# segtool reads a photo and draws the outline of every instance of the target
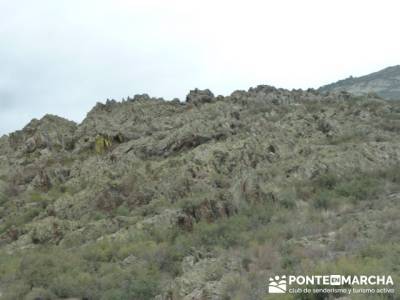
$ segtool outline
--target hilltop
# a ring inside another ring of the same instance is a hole
[[[400,224],[398,218],[400,211],[400,103],[384,100],[374,95],[354,96],[346,92],[324,93],[313,90],[287,90],[266,86],[259,86],[245,91],[236,91],[227,97],[215,96],[208,90],[192,90],[184,103],[138,95],[120,102],[113,100],[97,104],[80,124],[50,115],[32,121],[24,128],[0,139],[0,299],[131,299],[183,300],[265,299],[267,278],[276,274],[391,274],[396,284],[400,282],[399,259]]]
[[[320,88],[319,91],[323,92],[346,91],[356,95],[362,95],[368,93],[374,93],[383,98],[389,100],[400,100],[400,66],[393,66],[368,75],[360,77],[350,77],[346,79],[338,81],[338,82],[326,85]]]

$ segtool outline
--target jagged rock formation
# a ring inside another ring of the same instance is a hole
[[[389,100],[400,100],[400,66],[395,66],[361,77],[350,77],[346,79],[338,81],[338,82],[326,85],[320,88],[319,91],[324,92],[333,92],[346,91],[356,95],[361,95],[369,93],[374,93],[383,98]]]
[[[0,291],[5,299],[33,299],[33,294],[44,299],[61,299],[69,297],[84,299],[258,299],[264,296],[266,278],[275,272],[293,271],[306,261],[309,267],[315,257],[326,263],[364,251],[369,243],[379,236],[392,245],[398,238],[399,223],[391,222],[399,210],[398,192],[400,177],[395,168],[400,162],[400,108],[397,103],[385,101],[372,95],[357,99],[347,93],[320,93],[314,90],[290,91],[259,85],[246,91],[237,91],[226,97],[215,96],[208,90],[190,91],[185,104],[139,95],[122,102],[110,101],[95,106],[80,125],[51,115],[31,122],[22,130],[0,139],[0,271]],[[349,241],[345,241],[348,230],[356,232]],[[369,208],[368,218],[361,213]],[[384,223],[382,217],[391,212]]]

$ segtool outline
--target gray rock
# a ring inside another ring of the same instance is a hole
[[[191,90],[189,94],[186,97],[186,102],[188,103],[192,103],[196,105],[204,103],[209,103],[213,102],[215,98],[213,93],[208,89],[204,90],[200,90],[196,88],[195,90]]]

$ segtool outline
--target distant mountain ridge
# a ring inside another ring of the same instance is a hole
[[[337,81],[337,82],[320,87],[318,91],[325,92],[331,92],[346,91],[356,95],[368,94],[372,92],[385,99],[390,100],[400,100],[400,65],[389,67],[377,72],[372,73],[368,75],[359,77],[350,77],[346,79]]]

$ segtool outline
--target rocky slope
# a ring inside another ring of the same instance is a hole
[[[346,91],[351,93],[355,95],[361,95],[369,93],[375,93],[379,96],[385,99],[390,100],[400,100],[400,66],[393,66],[385,69],[365,76],[359,77],[352,77],[339,81],[335,83],[323,86],[319,89],[321,92]]]
[[[400,226],[398,219],[400,208],[400,105],[370,95],[356,98],[347,93],[320,93],[316,91],[290,91],[259,85],[246,91],[237,91],[226,97],[216,97],[208,90],[191,90],[185,103],[152,98],[142,94],[118,103],[113,100],[97,104],[80,125],[51,115],[32,121],[23,129],[0,139],[0,299],[159,299],[267,299],[266,283],[269,276],[284,273],[320,273],[324,270],[332,274],[350,272],[391,274],[398,279],[399,248]]]

